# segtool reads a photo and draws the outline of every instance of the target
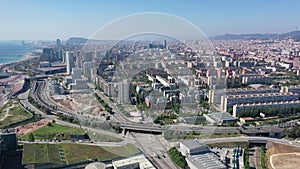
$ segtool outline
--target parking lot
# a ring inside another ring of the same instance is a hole
[[[223,148],[213,147],[215,148],[211,148],[212,151],[216,153],[216,154],[220,159],[228,168],[237,169],[242,169],[244,168],[243,159],[244,158],[243,155],[244,149],[240,147],[230,148]]]

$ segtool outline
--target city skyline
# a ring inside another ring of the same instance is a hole
[[[98,30],[106,24],[119,18],[137,13],[150,12],[167,13],[184,19],[192,23],[205,33],[204,34],[210,37],[225,34],[263,33],[283,33],[296,30],[299,26],[297,19],[300,15],[297,11],[297,6],[299,6],[299,2],[291,0],[287,2],[285,1],[273,3],[270,1],[252,1],[246,2],[232,1],[228,2],[216,1],[209,2],[199,1],[190,1],[186,2],[180,1],[174,1],[170,2],[164,1],[130,1],[126,2],[118,1],[107,1],[101,2],[89,0],[87,4],[82,1],[55,1],[41,2],[32,0],[28,1],[22,1],[15,0],[11,1],[0,1],[1,26],[0,40],[49,40],[58,38],[63,39],[67,39],[70,37],[82,37],[89,38]]]
[[[150,169],[176,169],[180,168],[201,169],[258,169],[275,168],[285,169],[298,168],[300,161],[300,41],[298,2],[294,0],[282,1],[228,1],[214,0],[166,1],[152,0],[144,1],[132,0],[90,1],[52,0],[45,1],[31,0],[0,0],[1,31],[0,38],[0,169],[55,168],[69,168],[80,169],[84,168],[119,169],[131,168]]]

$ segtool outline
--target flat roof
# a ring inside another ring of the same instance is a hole
[[[226,98],[242,98],[257,97],[262,97],[271,96],[269,97],[276,96],[286,96],[288,95],[293,96],[297,95],[296,96],[300,94],[292,92],[288,92],[286,93],[268,93],[252,94],[248,94],[232,95],[226,95]]]
[[[241,106],[245,107],[250,106],[258,106],[262,105],[260,106],[267,105],[277,105],[282,104],[280,105],[289,104],[296,104],[300,103],[300,100],[291,100],[293,101],[288,101],[272,102],[268,102],[254,103],[240,104],[236,104],[233,106],[238,106],[236,107]]]
[[[193,155],[187,158],[187,160],[191,163],[196,166],[203,166],[200,168],[213,169],[226,169],[226,167],[219,159],[214,153],[205,153],[207,154]]]
[[[223,120],[230,120],[237,119],[230,114],[231,113],[223,112],[224,113],[219,112],[215,112],[215,113],[208,114],[206,115],[210,115],[218,119]]]
[[[251,121],[255,119],[251,117],[241,117],[243,118],[239,118],[245,120],[246,121],[250,121],[251,119]]]
[[[138,164],[141,166],[143,166],[143,168],[151,169],[155,169],[155,168],[150,161],[148,161],[144,155],[139,155],[137,156],[136,156],[128,158],[122,160],[114,161],[112,162],[114,166],[118,167],[125,166],[132,164],[140,163]]]
[[[202,147],[204,149],[209,149],[205,144],[201,143],[196,139],[190,139],[192,140],[187,140],[182,142],[183,145],[187,147],[187,148],[191,150],[192,149],[194,149]]]

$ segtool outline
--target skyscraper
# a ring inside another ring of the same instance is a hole
[[[41,56],[41,61],[49,61],[49,62],[53,61],[54,55],[53,49],[51,48],[45,48],[44,47],[43,52]]]
[[[56,48],[60,49],[61,47],[61,43],[60,39],[57,39],[56,42]]]
[[[86,76],[90,76],[91,74],[91,70],[94,66],[94,62],[84,62],[83,67],[83,74]]]
[[[130,85],[128,81],[126,79],[122,81],[118,84],[118,97],[119,103],[123,104],[127,104],[130,103],[129,89]]]
[[[68,51],[66,51],[65,54],[65,61],[67,68],[67,74],[70,75],[71,71],[74,66],[74,58],[73,54]]]

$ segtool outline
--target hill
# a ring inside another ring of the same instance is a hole
[[[67,44],[72,45],[82,45],[86,43],[88,39],[84,38],[74,37],[72,37],[67,40]]]
[[[212,39],[215,40],[255,40],[272,39],[276,39],[280,38],[281,39],[292,38],[297,41],[300,41],[300,31],[294,31],[290,32],[281,34],[227,34],[213,37]]]

